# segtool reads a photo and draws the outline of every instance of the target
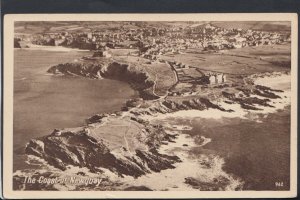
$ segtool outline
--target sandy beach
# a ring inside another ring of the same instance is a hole
[[[30,47],[28,48],[23,48],[21,49],[28,50],[40,50],[49,51],[62,52],[79,51],[89,51],[91,50],[86,50],[75,48],[69,48],[61,46],[49,46],[37,45],[32,44],[28,45]]]

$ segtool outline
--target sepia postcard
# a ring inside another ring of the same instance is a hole
[[[3,194],[5,198],[204,198],[295,197],[297,193],[297,73],[298,29],[297,14],[289,13],[245,14],[10,14],[4,16],[3,121]]]

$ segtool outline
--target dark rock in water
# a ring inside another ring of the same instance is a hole
[[[152,171],[156,172],[160,172],[160,171],[165,169],[176,168],[172,165],[176,162],[178,162],[180,161],[179,157],[175,156],[169,156],[157,153],[157,152],[152,153],[144,151],[138,150],[136,150],[136,155],[142,159]]]
[[[275,92],[284,92],[281,90],[272,89],[272,88],[260,85],[256,85],[255,87],[260,90],[266,91],[267,90]]]
[[[53,129],[55,130],[51,133],[51,135],[56,136],[60,136],[61,132],[61,131],[57,129]]]
[[[146,124],[148,123],[144,120],[140,118],[135,117],[131,117],[129,118],[133,121],[135,121],[141,124]]]
[[[124,191],[151,191],[153,190],[145,186],[131,186],[126,188],[125,187]]]
[[[25,151],[28,155],[29,154],[39,157],[43,157],[44,147],[44,143],[42,141],[34,139],[32,139],[32,141],[31,139],[27,145],[26,146]]]
[[[275,107],[271,105],[266,102],[270,102],[270,100],[268,99],[260,99],[256,97],[247,97],[245,98],[235,98],[233,99],[234,101],[239,103],[240,104],[242,108],[249,110],[262,110],[262,109],[255,107],[254,104],[268,107]]]
[[[135,98],[137,99],[131,99],[127,101],[126,102],[126,106],[129,107],[136,107],[140,104],[142,104],[140,103],[144,100],[140,98]]]
[[[219,176],[218,178],[213,178],[215,179],[211,182],[205,182],[192,177],[189,177],[185,178],[185,183],[191,185],[194,189],[198,189],[201,191],[224,191],[226,187],[226,186],[230,184],[230,180],[227,178],[223,176]]]
[[[242,103],[240,103],[240,104],[243,109],[250,110],[263,110],[261,109],[256,107],[248,104]]]
[[[205,137],[200,135],[198,135],[194,138],[196,143],[200,145],[202,145],[205,140]]]
[[[282,98],[281,97],[267,90],[263,90],[263,91],[256,89],[252,92],[255,94],[260,96],[274,99],[278,98]]]
[[[257,88],[253,90],[253,93],[258,95],[261,96],[274,99],[278,98],[282,98],[274,93],[275,92],[283,92],[282,90],[278,90],[272,89],[268,87],[259,85],[256,85],[255,88]]]
[[[235,98],[235,94],[234,93],[230,93],[225,91],[222,91],[222,95],[227,98],[230,99],[234,99]]]
[[[225,100],[224,102],[228,104],[234,104],[232,103],[234,102],[230,101]]]
[[[174,143],[174,141],[175,143],[174,138],[175,140],[177,135],[166,134],[164,138],[165,141],[166,139],[166,141]]]
[[[251,89],[248,88],[238,87],[235,89],[242,91],[248,98],[252,92]]]
[[[223,84],[219,85],[213,87],[215,88],[224,88],[231,87],[227,84]]]
[[[168,108],[172,110],[174,110],[178,109],[178,107],[175,102],[169,101],[163,101],[162,104]]]
[[[258,105],[266,107],[275,107],[269,104],[269,102],[272,101],[268,98],[274,99],[279,98],[281,97],[277,95],[270,91],[275,91],[279,92],[279,90],[273,90],[270,88],[263,86],[256,85],[253,89],[253,86],[252,89],[248,88],[236,88],[236,89],[241,91],[247,96],[245,97],[240,94],[230,93],[223,91],[222,90],[222,95],[226,98],[230,100],[230,101],[225,100],[225,103],[231,104],[235,102],[240,104],[242,108],[249,110],[263,110],[260,108],[258,108],[254,105]],[[252,94],[255,94],[266,98],[263,99],[249,96]]]
[[[226,111],[227,110],[217,105],[212,103],[209,99],[203,98],[201,98],[199,99],[201,103],[203,103],[206,107],[207,108],[212,108],[217,109],[222,111]]]
[[[80,172],[75,173],[78,175],[80,175],[85,176],[86,174],[85,173],[80,171]]]
[[[198,163],[201,165],[201,166],[206,168],[207,169],[211,168],[212,167],[212,163],[206,160],[203,160]]]
[[[91,117],[86,120],[86,123],[90,124],[95,123],[99,123],[103,121],[101,120],[109,115],[106,114],[97,114]]]

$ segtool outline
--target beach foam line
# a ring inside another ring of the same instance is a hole
[[[162,145],[159,149],[159,153],[171,155],[177,155],[182,161],[182,162],[174,164],[175,168],[163,170],[158,173],[153,173],[144,175],[136,179],[131,177],[127,176],[123,179],[124,183],[129,185],[140,186],[145,186],[151,189],[160,191],[164,190],[177,191],[199,191],[199,189],[195,188],[189,184],[185,183],[186,178],[191,177],[202,182],[210,184],[214,184],[215,180],[221,177],[225,177],[228,181],[221,186],[226,190],[234,190],[241,187],[243,183],[240,179],[235,178],[223,171],[224,159],[218,156],[214,155],[215,156],[210,155],[200,154],[196,156],[189,152],[192,148],[204,146],[212,140],[209,138],[205,138],[205,141],[200,145],[196,144],[193,138],[188,135],[178,132],[180,133],[174,141],[174,143],[169,143],[166,145]],[[204,162],[209,162],[211,167],[207,167],[200,164]],[[189,144],[187,146],[183,144]]]
[[[185,144],[194,145],[194,140],[190,137],[185,134],[179,134],[176,139],[174,143],[168,143],[167,145],[163,145],[159,148],[158,152],[164,154],[174,154],[178,156],[183,161],[180,163],[174,164],[175,168],[173,169],[167,169],[157,173],[155,172],[148,174],[142,176],[136,179],[132,177],[128,176],[124,177],[123,182],[131,186],[144,186],[148,187],[153,190],[157,190],[160,191],[164,190],[181,191],[186,191],[197,190],[184,183],[186,177],[192,176],[194,170],[199,166],[197,160],[187,160],[188,154],[186,151],[191,147],[182,146]]]
[[[90,51],[88,50],[81,49],[75,48],[70,48],[59,46],[50,46],[34,45],[30,45],[29,48],[23,48],[21,49],[28,50],[36,50],[53,51],[60,51],[64,52],[77,51]]]
[[[183,110],[165,114],[159,114],[152,116],[143,116],[144,119],[153,120],[160,120],[172,118],[182,118],[186,119],[195,118],[203,118],[220,119],[224,117],[229,118],[234,118],[238,117],[240,118],[244,118],[247,113],[244,109],[240,108],[240,104],[233,105],[235,104],[227,104],[222,102],[220,105],[225,107],[226,105],[226,108],[235,108],[239,105],[239,109],[237,109],[233,112],[226,112],[216,109],[208,108],[210,109],[202,110]]]
[[[254,78],[254,84],[259,85],[261,85],[272,88],[272,89],[285,90],[290,90],[291,88],[291,75],[289,74],[283,74],[279,75],[274,75],[262,77]]]

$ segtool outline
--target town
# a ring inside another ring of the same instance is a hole
[[[75,48],[92,50],[115,49],[138,49],[137,55],[151,59],[155,59],[157,55],[162,55],[170,53],[181,53],[187,49],[200,49],[204,51],[231,49],[240,48],[250,46],[255,46],[277,44],[290,41],[290,33],[284,33],[249,30],[244,30],[240,28],[236,29],[235,28],[227,29],[214,26],[209,23],[199,25],[195,24],[184,27],[161,26],[148,28],[146,25],[139,25],[138,22],[123,22],[130,24],[129,28],[114,28],[103,30],[96,30],[88,32],[69,32],[65,31],[59,32],[51,32],[29,35],[31,36],[19,34],[15,36],[15,47],[21,47],[22,43],[26,45],[29,41],[33,44],[39,45],[60,46]]]
[[[290,32],[261,31],[248,29],[234,28],[222,28],[210,23],[197,24],[189,24],[185,26],[179,26],[163,24],[155,24],[151,26],[149,24],[140,22],[122,22],[118,28],[114,27],[108,27],[100,29],[90,29],[90,31],[75,31],[73,26],[66,30],[31,34],[15,34],[15,48],[25,48],[31,45],[56,46],[89,50],[93,51],[93,55],[82,58],[88,60],[95,60],[104,58],[116,60],[125,56],[124,60],[133,60],[147,64],[159,65],[158,63],[171,67],[176,77],[176,82],[202,85],[207,84],[213,85],[226,83],[228,80],[226,76],[231,74],[223,71],[215,71],[210,68],[206,69],[201,68],[202,63],[196,53],[206,53],[208,55],[233,49],[237,49],[247,47],[252,47],[274,45],[278,45],[290,42],[291,38]],[[197,60],[195,65],[189,63],[192,61]],[[237,60],[230,60],[237,63]]]

